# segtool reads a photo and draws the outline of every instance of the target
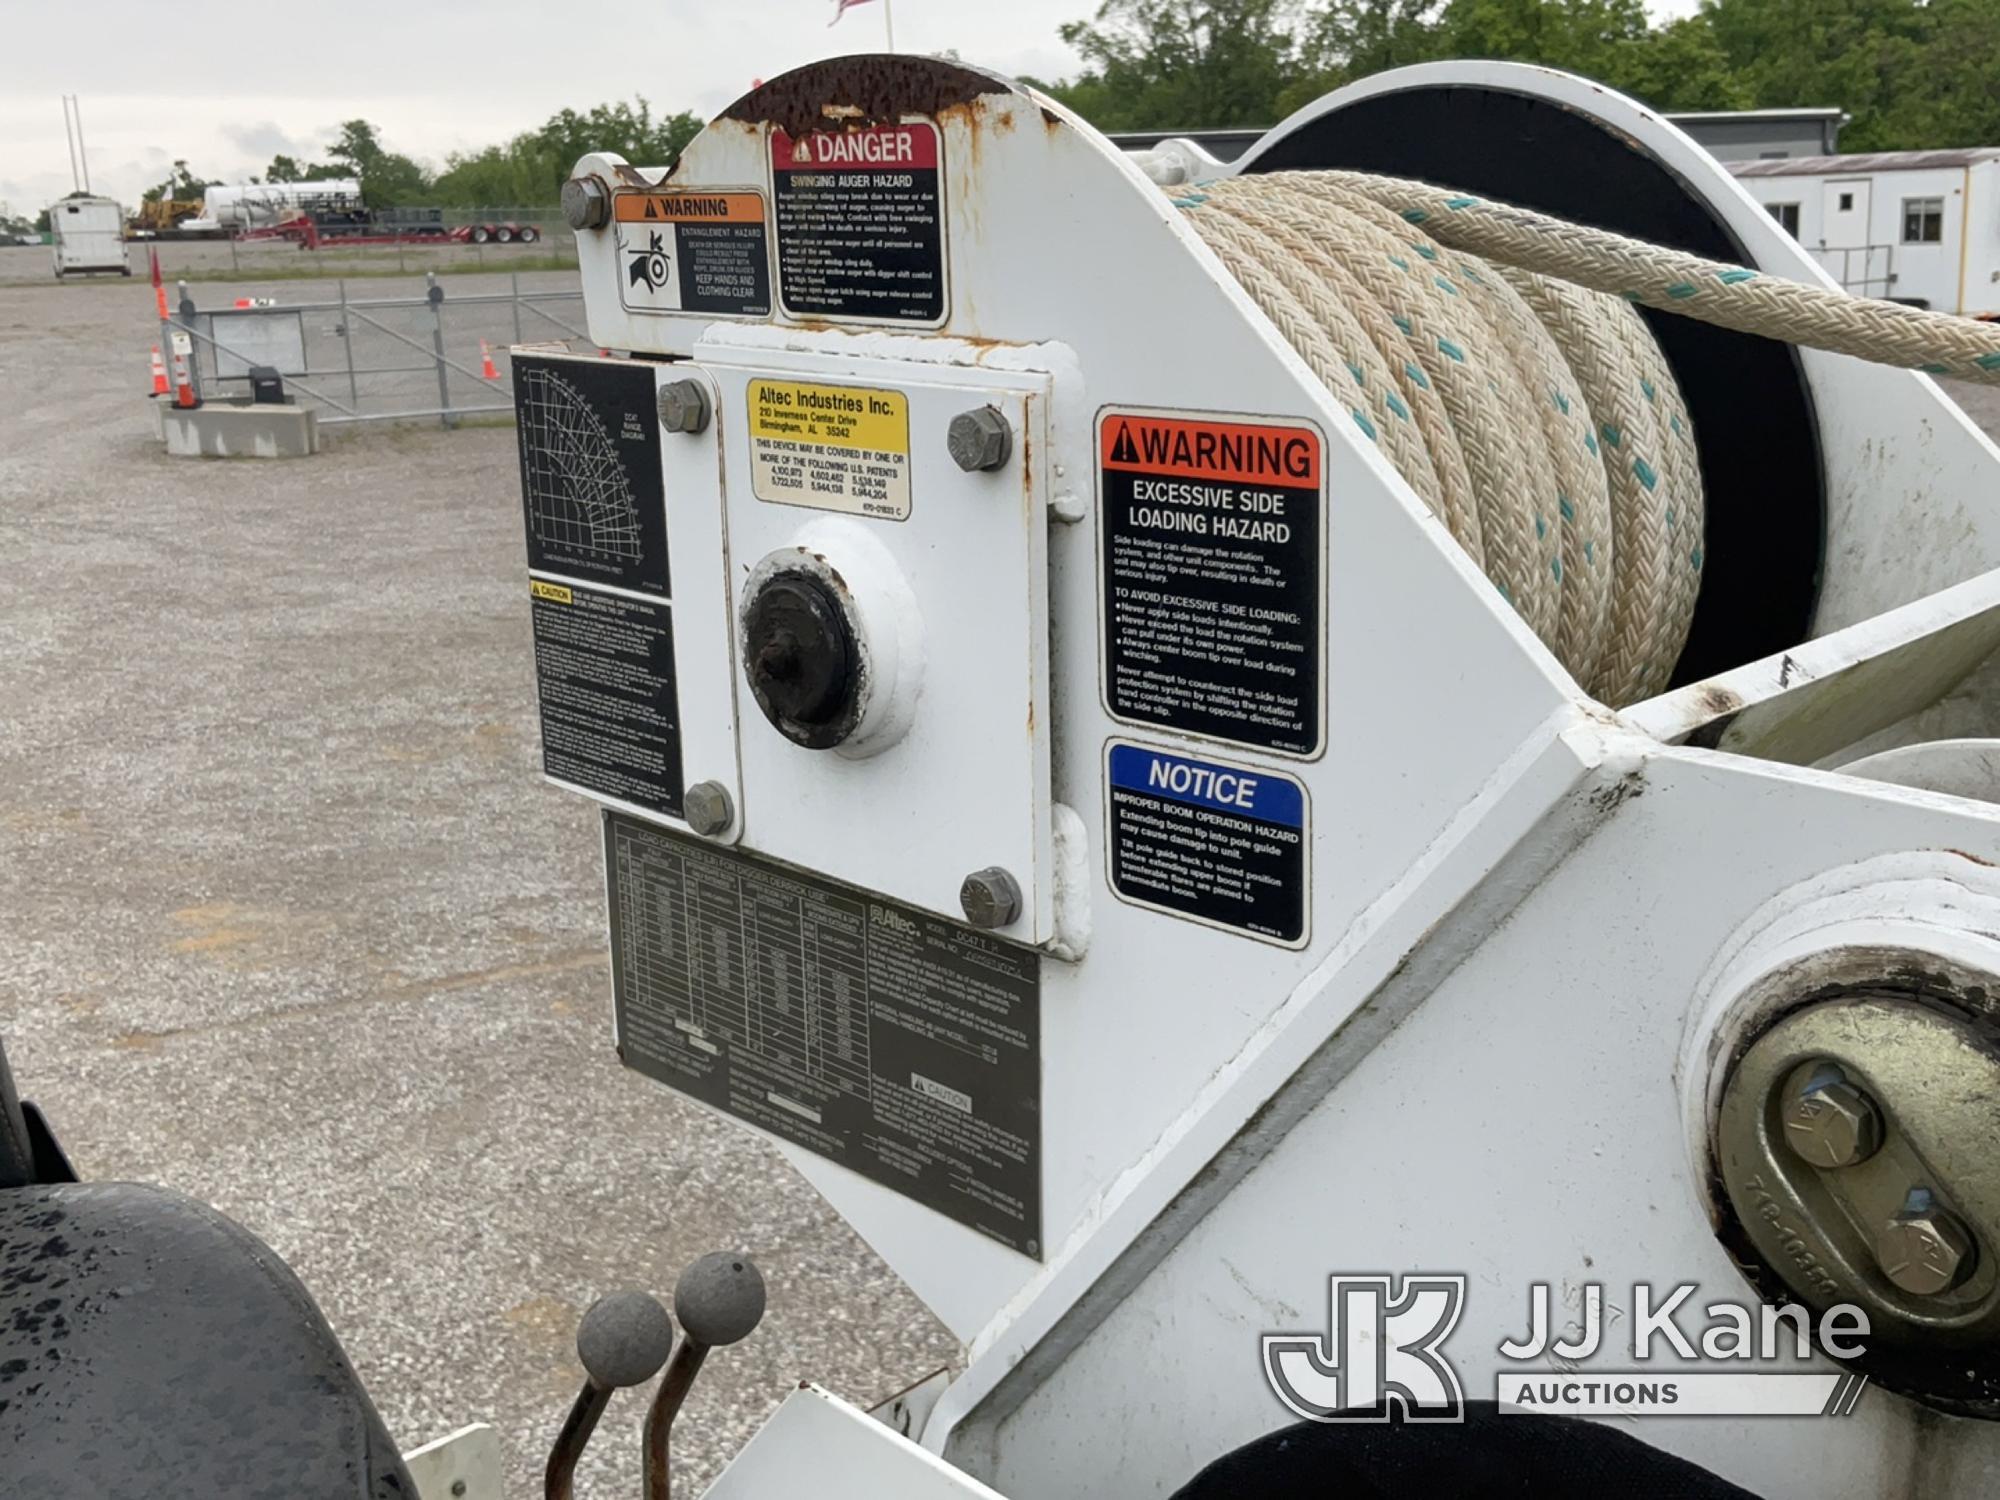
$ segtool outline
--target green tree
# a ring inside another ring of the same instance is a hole
[[[1092,20],[1065,23],[1059,33],[1084,59],[1084,70],[1073,79],[1039,86],[1105,130],[1250,126],[1272,123],[1277,96],[1303,71],[1295,27],[1298,7],[1289,0],[1104,0]]]
[[[174,199],[191,201],[201,199],[210,183],[192,174],[186,159],[175,159],[167,178],[160,183],[146,189],[142,194],[142,201],[149,202]]]
[[[335,174],[359,179],[364,203],[371,208],[427,203],[431,200],[432,175],[416,160],[388,149],[382,141],[377,127],[364,119],[343,122],[337,139],[327,152],[332,162],[341,170]]]
[[[644,97],[599,105],[585,111],[564,108],[537,128],[477,152],[453,155],[435,184],[439,203],[454,207],[554,204],[576,161],[589,150],[613,151],[638,166],[672,166],[685,146],[703,127],[700,118],[687,112],[656,116]]]
[[[336,179],[348,175],[345,167],[332,163],[303,163],[283,153],[275,155],[260,179],[266,183],[298,183]]]

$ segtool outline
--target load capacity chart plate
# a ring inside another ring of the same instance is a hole
[[[1195,758],[1114,740],[1106,750],[1107,859],[1113,892],[1127,902],[1289,947],[1303,947],[1309,935],[1309,803],[1303,784],[1282,773]]]
[[[605,837],[614,998],[621,1057],[627,1066],[788,1142],[813,1151],[1030,1256],[1041,1254],[1039,957],[1028,950],[863,891],[606,812]]]
[[[763,194],[754,190],[709,192],[621,193],[614,199],[620,300],[628,310],[649,313],[685,311],[723,317],[767,317],[771,309],[769,251]]]
[[[1099,413],[1098,492],[1102,675],[1107,710],[1118,719],[1305,758],[1319,755],[1324,741],[1324,446],[1317,428],[1251,416],[1204,415],[1110,408]]]
[[[795,136],[774,128],[769,138],[780,300],[786,315],[844,321],[939,326],[948,311],[940,136],[935,124],[919,122]]]

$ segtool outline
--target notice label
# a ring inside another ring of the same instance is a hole
[[[789,315],[837,320],[938,325],[948,310],[940,170],[940,138],[936,126],[925,122],[799,136],[773,128],[770,143],[780,302]]]
[[[683,788],[670,606],[660,601],[538,578],[531,580],[532,620],[545,775],[573,788],[672,816],[681,817]]]
[[[614,994],[621,1057],[627,1066],[793,1144],[807,1148],[1033,1257],[1041,1254],[1039,960],[1035,953],[874,895],[606,813],[606,862]]]
[[[1303,757],[1323,749],[1323,443],[1316,429],[1246,417],[1199,417],[1107,410],[1099,418],[1099,502],[1103,675],[1108,711],[1117,718]]]
[[[1107,851],[1112,889],[1122,900],[1287,946],[1304,946],[1309,930],[1309,835],[1307,798],[1302,784],[1280,773],[1187,758],[1135,745],[1113,742],[1107,751]]]
[[[911,508],[908,397],[897,391],[760,379],[750,380],[746,392],[751,446],[753,491],[760,500],[900,520],[907,519]]]
[[[621,305],[640,312],[693,312],[719,316],[765,317],[771,310],[768,239],[763,195],[755,191],[623,193],[616,197],[614,210]]]

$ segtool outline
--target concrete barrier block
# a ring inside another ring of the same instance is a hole
[[[168,454],[180,456],[287,458],[311,455],[318,450],[316,411],[289,404],[262,404],[211,401],[190,410],[156,402]]]

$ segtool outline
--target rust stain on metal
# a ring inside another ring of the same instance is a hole
[[[1971,862],[1989,868],[1995,867],[1995,861],[1976,855],[1964,850],[1952,848],[1945,851]]]
[[[873,55],[835,59],[795,70],[748,93],[723,113],[722,119],[771,124],[794,136],[816,131],[856,129],[898,121],[911,114],[935,118],[952,109],[968,106],[984,96],[1012,92],[1002,80],[953,63],[930,57]]]

